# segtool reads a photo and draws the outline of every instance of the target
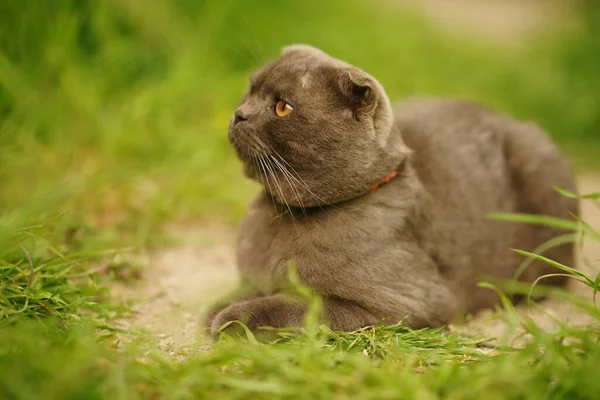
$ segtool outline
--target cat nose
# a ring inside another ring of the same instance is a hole
[[[240,110],[236,110],[235,114],[234,115],[234,125],[242,121],[246,121],[248,119],[246,114],[244,113]]]

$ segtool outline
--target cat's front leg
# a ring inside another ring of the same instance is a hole
[[[213,320],[211,327],[211,334],[216,335],[224,324],[231,321],[241,321],[253,332],[261,332],[260,327],[284,328],[301,327],[306,308],[301,302],[283,294],[277,295],[260,297],[250,300],[234,303],[217,314]],[[349,331],[378,323],[379,319],[373,314],[352,302],[338,299],[323,298],[323,322],[328,324],[332,330]],[[225,332],[230,334],[242,331],[240,326],[234,323],[225,328]],[[264,335],[268,337],[268,332],[262,331]]]

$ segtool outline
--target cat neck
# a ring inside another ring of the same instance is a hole
[[[323,165],[308,165],[301,169],[286,168],[281,163],[266,168],[270,173],[263,173],[260,181],[263,185],[267,197],[271,198],[275,204],[279,204],[287,208],[308,209],[336,204],[368,194],[370,188],[378,185],[386,179],[389,174],[395,174],[394,177],[401,176],[411,156],[411,151],[406,146],[398,129],[393,127],[384,146],[374,148],[365,153],[359,155],[349,164],[344,164],[334,159],[327,159],[327,163]]]
[[[406,164],[407,160],[403,160],[403,162],[396,168],[391,171],[384,177],[361,190],[356,192],[349,196],[330,201],[323,200],[323,203],[307,207],[300,205],[283,204],[276,198],[267,191],[265,191],[265,195],[269,198],[275,210],[274,219],[288,215],[295,215],[298,213],[305,214],[314,208],[322,209],[326,207],[334,207],[341,204],[346,203],[364,196],[386,185],[392,181],[405,176]]]

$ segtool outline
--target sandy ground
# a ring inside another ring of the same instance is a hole
[[[150,338],[155,340],[158,348],[173,355],[185,354],[188,347],[203,343],[204,332],[200,328],[200,319],[205,308],[225,294],[235,289],[238,283],[237,271],[235,265],[235,241],[236,233],[233,228],[216,225],[189,228],[173,227],[169,233],[179,244],[156,252],[148,256],[148,266],[144,271],[142,279],[133,284],[117,284],[112,289],[112,297],[118,301],[134,301],[133,314],[119,320],[119,327],[127,330],[147,332]]]
[[[235,230],[219,226],[206,226],[197,228],[177,229],[172,233],[183,240],[183,244],[156,252],[149,257],[149,265],[142,280],[133,285],[119,285],[114,288],[113,293],[115,297],[123,300],[135,299],[139,302],[133,308],[133,315],[121,321],[121,327],[128,329],[145,330],[157,339],[157,345],[160,350],[176,355],[185,353],[186,347],[194,345],[201,336],[199,332],[200,317],[204,308],[222,295],[235,288],[237,281],[234,256]],[[577,324],[587,324],[586,316],[561,301],[549,300],[543,303],[544,311],[528,310],[524,307],[519,308],[521,313],[531,316],[548,329],[553,329],[551,314],[561,320]],[[505,323],[490,311],[484,313],[465,325],[452,327],[457,330],[492,337],[501,337],[508,327]],[[596,227],[600,227],[600,208],[588,202],[583,204],[583,218]],[[600,190],[600,175],[580,176],[580,190],[585,193]],[[589,243],[583,248],[588,258],[600,261],[600,243]],[[587,295],[582,285],[572,285],[570,289]]]

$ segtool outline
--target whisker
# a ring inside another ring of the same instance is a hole
[[[269,156],[272,160],[274,162],[273,166],[277,168],[281,172],[288,183],[294,192],[295,196],[299,203],[301,209],[304,214],[306,214],[306,210],[305,208],[299,192],[293,182],[288,178],[294,178],[290,173],[285,166],[280,163],[274,156]]]
[[[274,197],[273,197],[272,193],[272,189],[265,169],[261,160],[260,156],[252,156],[255,161],[255,165],[257,165],[260,174],[262,179],[264,179],[264,182],[268,187],[269,196],[271,199],[272,204],[275,211],[277,212],[277,208]]]
[[[264,156],[259,156],[265,175],[267,175],[265,164],[267,160],[271,165],[278,157],[280,168],[278,168],[284,175],[300,184],[313,198],[317,200],[319,208],[325,211],[324,206],[329,206],[333,208],[336,208],[335,204],[330,203],[312,191],[306,182],[290,163],[282,157],[280,153],[270,146],[263,142],[260,138],[255,136],[252,143],[260,148],[260,153],[267,154],[272,153],[276,155],[276,159],[274,156],[268,156],[271,158],[264,158]],[[299,197],[299,192],[297,188],[290,183],[295,192],[297,197]],[[301,207],[304,213],[306,212],[306,208],[303,203]]]
[[[273,179],[276,186],[282,198],[282,200],[288,211],[291,217],[294,224],[295,225],[296,223],[295,218],[291,209],[291,207],[287,201],[284,194],[280,184],[276,176],[273,171],[272,166],[270,162],[270,159],[266,158],[262,158],[262,161],[264,161],[264,164],[269,171],[270,175]]]
[[[315,194],[310,191],[310,189],[306,183],[299,174],[276,150],[271,148],[271,149],[284,164],[291,169],[293,173],[298,177],[297,181],[303,185],[309,192],[315,196],[317,196]]]
[[[332,206],[330,207],[335,207],[335,205],[328,202],[317,195],[309,188],[307,184],[304,180],[294,168],[275,150],[271,148],[270,150],[274,152],[280,160],[288,166],[293,172],[292,177],[295,175],[297,176],[293,178],[304,187],[312,197],[323,203],[319,206],[323,209],[322,205]]]

